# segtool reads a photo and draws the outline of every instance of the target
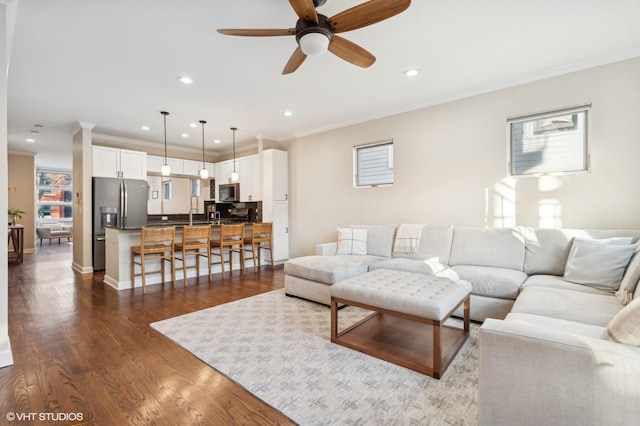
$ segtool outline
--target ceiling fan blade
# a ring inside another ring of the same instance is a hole
[[[412,0],[371,0],[346,10],[330,18],[329,21],[334,33],[339,33],[353,30],[368,26],[389,18],[402,12],[410,6]]]
[[[286,36],[295,34],[295,28],[288,29],[218,29],[217,32],[225,35],[242,36],[262,37],[277,36]]]
[[[316,10],[312,0],[288,0],[296,13],[300,19],[313,22],[318,23],[318,18]]]
[[[282,72],[283,75],[292,73],[297,70],[300,66],[305,60],[307,56],[303,52],[299,46],[294,52]]]
[[[372,65],[376,60],[375,56],[363,48],[352,42],[341,37],[334,35],[332,41],[329,45],[329,51],[346,61],[361,67],[366,68]]]

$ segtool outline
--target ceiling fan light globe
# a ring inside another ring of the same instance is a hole
[[[161,172],[162,176],[169,176],[171,172],[170,166],[168,164],[164,164],[161,168]]]
[[[200,170],[199,173],[201,179],[207,179],[209,175],[208,169],[204,168]]]
[[[300,38],[299,43],[301,49],[304,54],[308,56],[318,56],[323,54],[327,52],[330,41],[328,37],[321,33],[316,33],[312,32],[304,35]]]

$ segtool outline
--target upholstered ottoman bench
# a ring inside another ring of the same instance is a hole
[[[437,378],[441,377],[469,334],[470,319],[469,315],[471,284],[465,281],[423,274],[380,269],[335,283],[331,287],[331,341],[336,343]],[[338,304],[350,305],[374,311],[372,315],[338,333]],[[464,305],[463,329],[443,324],[460,305]]]

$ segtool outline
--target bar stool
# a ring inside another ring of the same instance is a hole
[[[172,284],[175,289],[176,281],[174,255],[175,226],[169,227],[142,227],[141,232],[141,242],[140,246],[131,246],[131,278],[132,288],[135,287],[135,276],[142,276],[143,295],[146,292],[146,274],[161,273],[163,283],[165,278],[165,261],[169,261],[171,265]],[[161,270],[157,271],[147,272],[145,268],[145,261],[159,259],[161,264]],[[141,268],[141,274],[135,274],[135,266],[137,263]],[[139,256],[140,262],[136,261],[136,256]]]
[[[210,240],[211,255],[220,256],[220,262],[212,262],[212,264],[220,264],[222,271],[222,277],[225,278],[224,259],[224,252],[228,251],[229,268],[231,272],[232,268],[232,253],[240,253],[241,271],[243,275],[245,271],[243,246],[244,240],[244,224],[235,224],[231,225],[227,224],[222,224],[220,227],[220,240]],[[220,253],[214,253],[212,249],[218,248]]]
[[[245,248],[244,251],[251,252],[251,259],[253,260],[254,270],[257,270],[256,263],[256,257],[258,268],[261,264],[261,249],[268,250],[271,262],[271,267],[274,267],[273,261],[272,244],[272,236],[273,222],[268,222],[266,223],[253,223],[251,237],[244,238],[244,245],[250,245],[250,249]],[[246,256],[244,260],[247,260]]]
[[[207,257],[209,281],[212,277],[210,257],[210,247],[211,225],[205,226],[184,226],[183,231],[182,242],[175,243],[175,259],[182,261],[182,268],[183,272],[184,286],[187,286],[187,269],[195,267],[199,277],[200,265],[200,257]],[[194,266],[188,267],[186,263],[186,257],[191,254],[196,256],[196,262]]]

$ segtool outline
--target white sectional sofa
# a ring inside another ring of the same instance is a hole
[[[479,402],[479,417],[481,425],[566,425],[633,424],[640,419],[640,302],[640,257],[634,245],[640,236],[638,230],[587,230],[516,228],[493,229],[440,226],[423,226],[417,253],[393,253],[396,225],[356,227],[366,229],[366,250],[361,247],[357,254],[337,254],[349,252],[349,244],[328,243],[316,245],[316,255],[289,260],[285,265],[285,290],[287,294],[326,304],[330,302],[330,286],[335,282],[379,268],[416,272],[463,279],[471,283],[471,319],[484,322],[480,329]],[[626,337],[618,341],[605,340],[603,336],[621,319],[626,319]]]

